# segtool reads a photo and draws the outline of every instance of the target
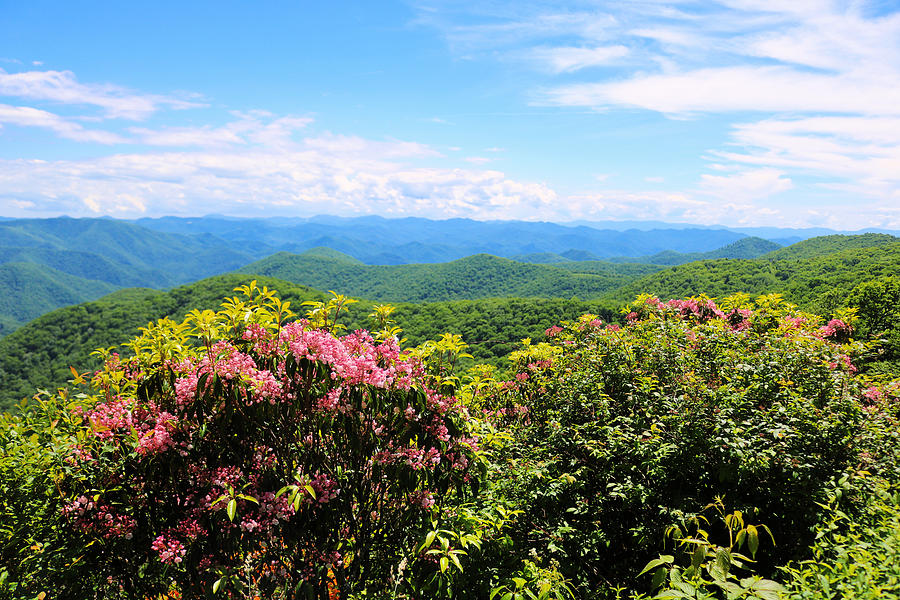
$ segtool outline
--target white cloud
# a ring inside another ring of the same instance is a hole
[[[589,48],[581,47],[541,47],[533,50],[532,55],[534,59],[555,73],[570,73],[586,68],[600,66],[608,64],[627,55],[629,51],[625,46],[619,45]]]
[[[619,107],[641,108],[673,115],[688,115],[700,112],[733,112],[746,111],[769,112],[900,114],[900,88],[892,78],[878,79],[859,78],[850,74],[839,77],[824,74],[799,72],[784,66],[738,66],[692,70],[685,73],[648,75],[611,83],[583,83],[557,87],[547,92],[546,97],[551,104],[567,106],[582,106],[602,108]]]
[[[13,160],[0,161],[0,203],[33,203],[32,210],[21,208],[21,214],[34,214],[42,209],[51,213],[133,215],[146,214],[194,214],[210,212],[251,215],[271,213],[308,214],[314,213],[443,216],[465,216],[483,218],[528,218],[554,213],[558,195],[545,184],[512,180],[499,171],[435,168],[416,166],[410,162],[434,154],[427,146],[403,141],[377,141],[331,134],[299,140],[294,148],[251,146],[235,152],[226,149],[142,154],[121,154],[95,159],[61,161]]]
[[[464,158],[465,161],[469,163],[478,165],[482,164],[486,164],[493,161],[491,158],[474,156]]]
[[[120,136],[112,132],[85,129],[82,125],[78,124],[52,113],[30,107],[16,106],[0,104],[0,123],[12,124],[19,126],[44,128],[52,131],[64,138],[82,142],[90,142],[104,144],[112,144],[121,143],[125,140]]]
[[[892,203],[900,197],[900,21],[898,5],[869,0],[737,0],[599,3],[522,1],[514,3],[486,3],[475,8],[450,0],[428,0],[435,13],[423,21],[441,31],[454,50],[504,60],[512,56],[540,57],[553,74],[567,73],[565,84],[556,79],[532,84],[532,98],[539,104],[606,111],[641,110],[659,112],[671,118],[696,120],[698,128],[721,127],[722,115],[738,117],[727,146],[707,150],[712,175],[698,174],[700,193],[738,195],[764,204],[765,198],[794,186],[793,200],[816,195],[825,190]],[[621,48],[617,57],[607,57],[603,71],[582,70],[591,49]]]
[[[852,191],[853,195],[863,194],[879,197],[898,197],[900,193],[900,117],[856,117],[812,117],[796,119],[772,119],[736,125],[734,129],[733,145],[741,147],[740,151],[717,151],[712,154],[714,158],[742,164],[787,169],[810,175],[816,175],[832,182],[824,184],[833,189]]]
[[[701,189],[705,192],[722,199],[747,203],[754,200],[768,199],[777,194],[792,189],[794,185],[790,178],[785,177],[783,172],[775,169],[764,168],[743,171],[728,175],[717,175],[703,174],[701,180]]]
[[[731,207],[723,204],[695,198],[690,194],[678,191],[640,191],[617,189],[611,189],[589,193],[572,195],[567,201],[569,214],[575,218],[581,217],[599,219],[628,220],[666,220],[674,222],[687,222],[701,224],[713,224],[721,222],[731,215]]]
[[[0,68],[0,96],[11,96],[30,100],[45,101],[69,105],[89,105],[102,109],[107,117],[140,120],[145,119],[161,108],[176,109],[194,108],[202,105],[196,102],[169,96],[149,94],[139,94],[121,86],[110,84],[80,84],[72,71],[31,71],[10,73]]]

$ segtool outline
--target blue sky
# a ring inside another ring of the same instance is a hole
[[[595,2],[410,0],[343,2],[65,2],[0,0],[0,215],[20,217],[57,215],[126,217],[220,213],[240,216],[333,214],[547,220],[660,220],[706,224],[900,228],[900,5],[893,1],[760,0]]]

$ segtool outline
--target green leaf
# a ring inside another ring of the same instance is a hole
[[[447,572],[446,571],[449,565],[449,560],[447,556],[442,556],[444,557],[441,557],[439,562],[440,568],[441,573]]]
[[[667,571],[665,567],[660,566],[654,573],[651,583],[651,589],[655,590],[661,587],[666,582]]]
[[[691,565],[696,572],[705,559],[707,554],[707,550],[706,546],[698,545],[695,549],[692,556],[691,561]]]
[[[454,564],[460,572],[463,572],[463,568],[458,558],[457,553],[452,553],[449,555]]]
[[[436,531],[432,530],[426,536],[425,540],[421,546],[420,545],[419,551],[424,549],[430,547],[434,540],[437,533]]]
[[[223,578],[220,578],[213,583],[213,585],[212,589],[213,593],[217,593],[221,586],[222,586],[224,580],[224,576]]]
[[[653,560],[649,562],[639,574],[638,576],[642,575],[662,565],[671,564],[674,562],[674,556],[668,555],[660,555],[659,558]]]
[[[757,551],[759,547],[759,539],[758,532],[756,527],[752,525],[748,525],[746,529],[747,529],[748,539],[748,547],[751,553],[751,555],[754,559]]]
[[[227,515],[230,521],[233,521],[236,513],[237,503],[236,499],[232,498],[228,503],[226,509]]]

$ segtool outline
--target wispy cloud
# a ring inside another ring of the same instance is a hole
[[[195,100],[155,94],[142,94],[114,84],[87,84],[79,82],[72,71],[27,71],[11,73],[0,68],[0,96],[8,96],[31,100],[44,101],[68,105],[99,107],[107,118],[120,118],[132,120],[144,120],[161,108],[176,109],[196,108],[203,105]]]
[[[788,112],[816,113],[820,112],[876,114],[900,114],[900,87],[893,84],[894,79],[860,77],[850,73],[838,76],[827,74],[800,72],[785,66],[737,66],[695,70],[682,73],[639,76],[623,81],[604,83],[583,83],[553,88],[546,93],[547,102],[558,105],[603,108],[619,107],[638,108],[679,116],[701,113],[747,112],[783,113]]]
[[[652,111],[676,119],[733,118],[728,145],[707,150],[712,174],[699,173],[694,194],[739,198],[763,211],[766,199],[803,186],[810,193],[825,189],[872,197],[873,214],[890,215],[882,207],[900,198],[900,56],[900,9],[875,2],[840,0],[736,0],[608,3],[523,1],[515,3],[491,3],[464,11],[464,4],[446,0],[428,0],[432,12],[422,11],[419,21],[442,32],[452,50],[489,59],[528,56],[539,59],[536,70],[552,77],[534,80],[531,91],[534,104],[602,111]]]
[[[784,173],[775,169],[763,168],[747,170],[727,175],[717,175],[703,174],[701,181],[701,189],[706,192],[717,197],[734,201],[748,202],[762,198],[768,198],[785,191],[792,189],[794,185],[790,178],[785,177]]]
[[[49,112],[29,107],[0,104],[0,123],[9,124],[18,126],[43,128],[54,132],[64,138],[81,142],[90,142],[102,144],[115,144],[125,142],[124,138],[112,132],[86,129],[81,125]]]
[[[625,46],[619,45],[589,48],[579,47],[542,47],[534,49],[531,54],[534,60],[550,69],[553,73],[569,73],[592,67],[610,64],[612,62],[627,55],[629,51]]]

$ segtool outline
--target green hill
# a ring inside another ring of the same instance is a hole
[[[364,263],[350,255],[328,247],[322,246],[316,246],[318,247],[311,248],[301,253],[302,256],[315,257],[336,260],[356,265],[363,265]]]
[[[0,264],[15,262],[26,262],[45,266],[78,277],[106,282],[118,286],[126,287],[143,285],[152,287],[172,285],[168,276],[162,276],[154,270],[138,268],[126,268],[96,253],[73,250],[65,250],[42,247],[0,247]]]
[[[554,264],[571,262],[570,259],[559,254],[548,252],[541,252],[539,253],[520,254],[509,257],[512,260],[519,262],[535,264]]]
[[[898,242],[900,238],[887,234],[868,233],[857,235],[830,235],[811,238],[768,253],[764,257],[773,260],[814,258],[846,250],[881,246]]]
[[[233,249],[225,241],[207,234],[195,236],[154,231],[127,222],[110,219],[85,219],[55,218],[51,219],[18,219],[0,222],[0,283],[6,283],[0,289],[0,336],[7,334],[23,323],[56,308],[95,299],[119,287],[138,286],[164,288],[231,270],[258,256],[248,252]]]
[[[78,277],[41,265],[23,262],[13,262],[0,265],[0,315],[3,319],[0,323],[0,334],[7,333],[11,329],[60,306],[93,300],[115,289],[113,285],[100,281],[90,280]]]
[[[0,411],[7,410],[22,398],[32,395],[37,388],[53,389],[64,385],[71,376],[68,366],[74,366],[83,371],[97,366],[96,359],[89,354],[98,347],[116,346],[136,336],[139,327],[164,316],[180,319],[192,308],[216,308],[224,297],[233,295],[233,288],[248,281],[250,276],[231,274],[210,278],[166,292],[137,288],[119,290],[96,301],[59,309],[40,317],[0,340]],[[471,346],[470,351],[478,362],[497,363],[525,337],[539,338],[545,329],[563,320],[571,320],[586,312],[596,313],[608,320],[615,316],[615,311],[603,303],[566,300],[517,299],[512,298],[398,305],[395,317],[410,345],[416,345],[428,339],[435,339],[445,332],[459,333]],[[259,283],[277,289],[281,298],[292,302],[293,308],[302,315],[301,301],[322,299],[324,295],[316,290],[271,278],[259,277]],[[366,327],[373,303],[368,300],[352,305],[345,321],[351,328]]]
[[[685,253],[669,250],[663,251],[649,256],[631,257],[619,257],[612,259],[616,262],[627,262],[646,263],[662,265],[678,265],[696,261],[723,258],[748,259],[762,256],[779,249],[781,245],[772,241],[757,237],[745,237],[713,251]]]
[[[612,267],[604,272],[574,272],[554,266],[523,263],[490,255],[481,254],[446,263],[379,266],[352,264],[342,259],[293,254],[282,252],[243,267],[241,272],[275,277],[321,289],[335,290],[340,293],[379,301],[400,302],[425,302],[496,297],[595,298],[626,283],[639,275],[618,272]]]
[[[232,248],[226,241],[207,234],[201,235],[173,234],[150,230],[128,222],[109,219],[75,219],[62,217],[50,219],[21,219],[0,222],[0,248],[42,248],[63,251],[85,252],[100,256],[123,269],[129,270],[136,269],[143,278],[156,278],[143,284],[168,286],[231,270],[260,255]],[[106,277],[98,276],[97,279],[107,281]]]
[[[650,293],[665,299],[696,295],[704,293],[717,298],[744,291],[753,295],[775,292],[783,293],[786,299],[809,311],[825,313],[840,305],[851,289],[860,282],[900,272],[900,240],[873,247],[853,248],[811,258],[776,260],[762,258],[749,260],[725,259],[695,262],[672,267],[637,280],[606,296],[609,301],[628,301],[640,293]]]
[[[553,266],[573,273],[590,274],[609,275],[622,277],[626,279],[633,280],[648,274],[657,272],[665,268],[664,266],[655,264],[639,263],[630,263],[626,262],[620,263],[593,260],[595,261],[574,261],[555,265]]]

